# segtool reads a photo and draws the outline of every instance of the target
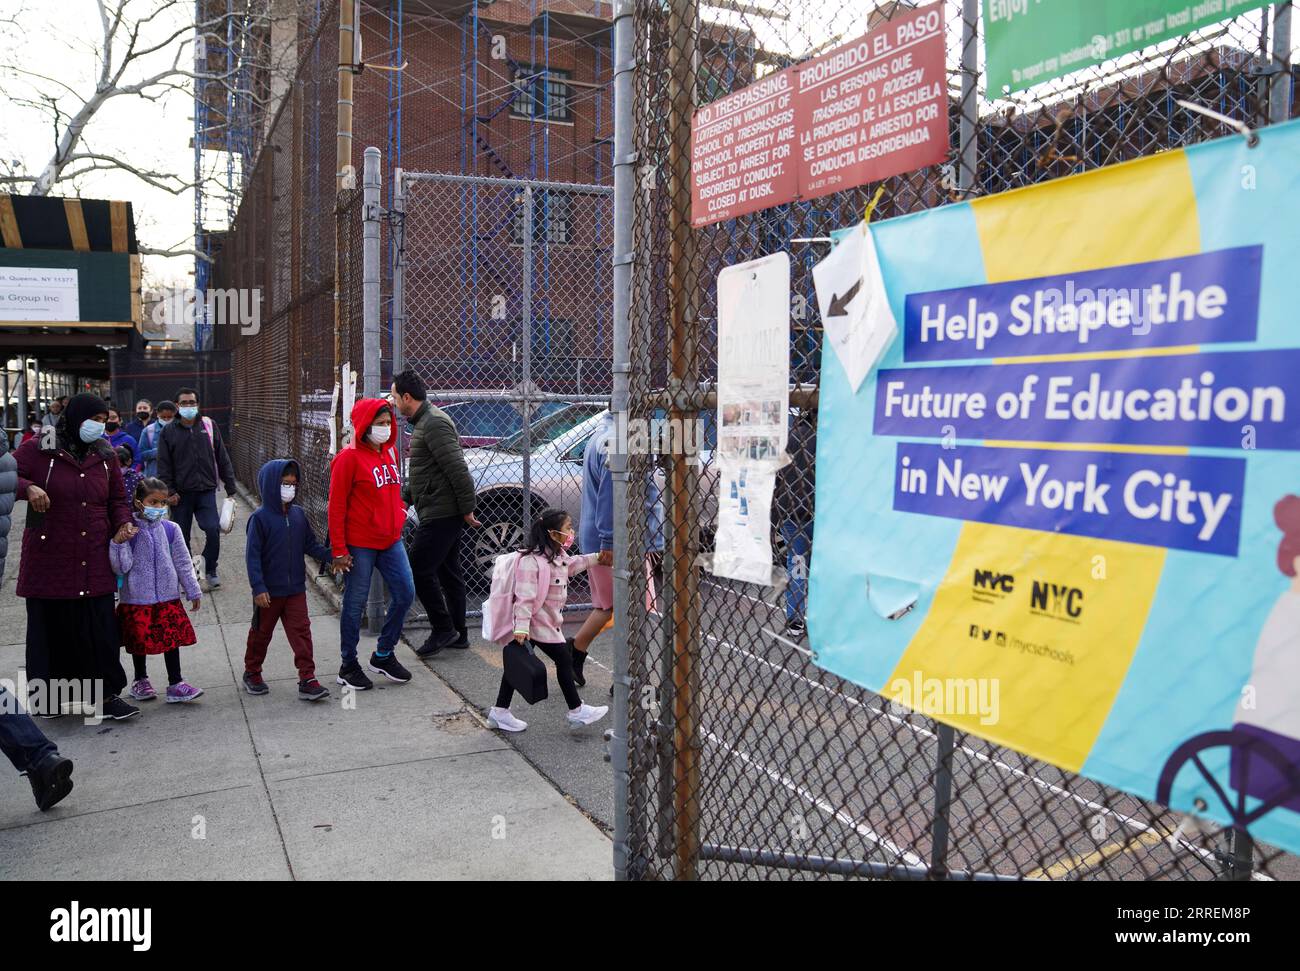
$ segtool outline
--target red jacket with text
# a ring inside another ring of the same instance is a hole
[[[334,458],[331,469],[328,511],[329,540],[333,556],[342,556],[348,553],[348,546],[385,550],[401,538],[405,519],[405,506],[401,499],[400,469],[395,443],[397,430],[395,420],[389,441],[377,449],[367,438],[370,427],[381,410],[393,411],[385,400],[377,398],[362,398],[355,403],[351,415],[353,438]]]

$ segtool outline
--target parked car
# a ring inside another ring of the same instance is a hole
[[[521,431],[523,426],[522,416],[514,402],[482,400],[448,400],[433,402],[450,417],[455,424],[462,447],[471,448],[490,446]],[[533,420],[538,421],[569,406],[571,402],[547,401],[535,405]]]
[[[495,557],[519,547],[524,539],[522,430],[490,448],[466,450],[466,458],[478,492],[477,517],[483,525],[466,533],[462,549],[464,570],[473,595],[486,593]],[[585,450],[607,410],[600,405],[575,404],[531,424],[530,486],[531,506],[528,522],[547,506],[566,509],[577,524],[581,516],[582,479]],[[716,469],[711,460],[715,441],[713,412],[704,415],[704,440],[698,467],[701,483],[697,494],[698,512],[692,519],[699,524],[702,538],[711,535],[716,515]],[[655,474],[661,490],[665,487],[662,470]]]

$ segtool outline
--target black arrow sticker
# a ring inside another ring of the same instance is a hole
[[[830,305],[827,316],[831,317],[847,315],[847,309],[860,290],[862,283],[861,277],[843,296],[833,296]]]

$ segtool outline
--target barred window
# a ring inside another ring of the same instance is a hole
[[[567,244],[573,241],[573,196],[567,192],[535,190],[533,194],[533,245],[541,243],[556,244]],[[515,203],[512,224],[512,244],[522,246],[524,239],[524,210],[521,199]]]
[[[516,92],[510,110],[511,117],[567,122],[572,120],[570,72],[553,68],[523,64],[515,65],[512,82]]]

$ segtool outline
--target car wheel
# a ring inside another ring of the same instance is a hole
[[[503,517],[490,516],[482,520],[484,525],[467,531],[468,542],[464,544],[468,557],[466,573],[467,584],[471,589],[486,593],[489,589],[495,559],[500,555],[518,550],[525,544],[525,534],[519,522]]]

